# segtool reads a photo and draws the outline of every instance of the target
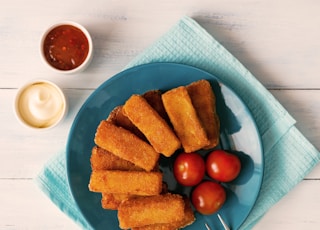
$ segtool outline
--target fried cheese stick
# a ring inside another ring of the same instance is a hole
[[[165,92],[162,96],[163,103],[172,124],[181,142],[185,152],[192,152],[200,149],[210,144],[207,137],[206,133],[197,115],[195,108],[194,108],[186,87],[182,86]]]
[[[97,146],[94,146],[92,150],[90,161],[91,163],[91,167],[93,171],[98,170],[116,170],[135,171],[143,171],[143,169],[126,160],[122,159],[108,151]]]
[[[102,193],[101,206],[105,209],[117,210],[119,206],[122,201],[133,197],[137,197],[137,195],[126,194],[110,193]],[[167,186],[164,182],[162,185],[161,195],[162,194],[164,194],[168,192],[167,190]]]
[[[121,127],[115,125],[108,121],[102,120],[97,129],[94,141],[100,147],[110,152],[119,157],[131,162],[139,167],[143,168],[147,171],[151,171],[155,166],[159,158],[159,153],[155,151],[153,147],[129,131]]]
[[[113,194],[127,194],[148,196],[157,195],[161,193],[162,189],[162,173],[158,172],[132,171],[106,170],[100,171],[92,171],[89,184],[89,190],[93,192],[97,192]]]
[[[114,170],[135,171],[143,171],[143,169],[137,166],[130,162],[118,157],[111,153],[97,146],[95,146],[92,150],[91,159],[90,157],[92,171],[101,170]],[[108,209],[115,210],[117,209],[122,200],[127,199],[133,195],[123,194],[102,193],[102,195],[101,204],[104,209]]]
[[[91,163],[91,167],[93,171],[98,170],[113,170],[134,171],[144,171],[140,167],[136,166],[132,163],[116,156],[113,154],[95,145],[92,150],[92,154],[90,159]],[[125,200],[135,195],[124,194],[110,193],[102,193],[101,206],[105,209],[117,210],[120,203]],[[153,170],[157,171],[158,167]],[[163,184],[162,189],[163,191]]]
[[[113,170],[134,171],[143,171],[143,169],[137,166],[130,162],[118,157],[111,153],[95,145],[92,150],[91,158],[90,159],[91,163],[91,167],[93,171],[98,170]],[[102,193],[101,206],[105,209],[117,210],[120,203],[125,200],[135,195],[124,194],[110,193]]]
[[[102,195],[101,204],[102,208],[110,210],[117,210],[122,201],[128,199],[132,197],[135,197],[135,195],[125,194],[120,194],[114,193],[116,194],[110,193],[102,193]]]
[[[160,90],[151,90],[149,91],[148,91],[142,95],[146,100],[151,106],[152,107],[156,110],[161,117],[170,125],[170,121],[168,116],[163,105],[162,99],[161,98],[161,94],[162,94]]]
[[[188,199],[184,199],[185,202],[184,215],[183,219],[180,221],[170,223],[160,224],[153,224],[145,226],[139,227],[135,227],[130,230],[175,230],[180,229],[192,224],[195,220],[194,212],[193,211],[191,207],[190,202]]]
[[[118,211],[118,215],[119,223],[120,228],[125,229],[145,226],[155,224],[163,224],[182,221],[184,217],[184,210],[185,204],[183,199],[180,195],[174,194],[165,194],[163,195],[131,198],[122,202],[119,207]]]
[[[123,106],[122,105],[114,108],[109,115],[107,119],[107,121],[109,121],[117,126],[123,127],[124,128],[130,131],[141,139],[146,141],[146,139],[142,132],[136,127],[124,113],[123,108]]]
[[[129,118],[134,125],[144,134],[150,143],[154,148],[157,152],[161,153],[167,157],[170,157],[181,145],[179,140],[171,128],[168,124],[148,103],[142,96],[138,95],[132,95],[126,102],[123,107],[125,115]]]
[[[220,126],[219,119],[216,112],[216,103],[215,96],[210,84],[207,80],[200,80],[190,84],[186,87],[189,95],[192,101],[192,103],[197,112],[199,118],[205,130],[210,143],[210,145],[203,147],[207,149],[212,148],[218,145],[219,141],[219,132]]]

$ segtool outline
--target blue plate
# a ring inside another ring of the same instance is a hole
[[[93,92],[84,104],[76,116],[69,135],[67,147],[67,171],[70,189],[81,212],[91,226],[95,229],[119,229],[116,211],[105,210],[101,208],[101,194],[93,193],[88,190],[88,185],[91,172],[90,161],[91,150],[94,145],[94,138],[97,127],[101,120],[106,119],[110,112],[117,106],[122,104],[133,94],[140,94],[153,89],[167,90],[202,79],[207,79],[211,84],[215,93],[217,102],[217,110],[221,123],[220,144],[217,148],[225,149],[233,152],[241,158],[242,169],[238,178],[230,183],[223,184],[227,192],[227,201],[219,212],[222,217],[232,229],[238,229],[248,216],[257,198],[261,186],[263,174],[263,154],[260,137],[254,121],[248,109],[238,96],[215,76],[194,67],[171,63],[155,63],[138,66],[121,72],[105,82]],[[168,184],[170,190],[177,193],[190,194],[190,188],[183,188],[176,183],[172,174],[172,163],[174,156],[168,159],[161,158],[160,166],[164,174],[164,179]],[[196,212],[196,222],[185,229],[192,230],[206,229],[204,224],[206,223],[213,229],[223,229],[216,214],[205,216]],[[200,154],[206,154],[209,152],[201,151]]]

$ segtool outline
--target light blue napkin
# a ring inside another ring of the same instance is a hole
[[[320,160],[320,154],[294,126],[295,121],[281,105],[256,79],[243,65],[197,23],[189,17],[184,17],[169,31],[132,61],[126,68],[142,64],[154,62],[175,62],[194,66],[204,70],[218,77],[239,95],[249,108],[257,124],[263,143],[265,162],[265,172],[260,194],[254,207],[241,229],[251,229],[268,210],[303,179]],[[65,154],[64,151],[47,164],[37,178],[37,182],[42,189],[57,206],[85,229],[87,229],[88,225],[76,207],[68,188],[65,165]]]

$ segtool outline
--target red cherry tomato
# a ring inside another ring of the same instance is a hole
[[[173,170],[174,175],[176,179],[181,185],[188,186],[192,186],[196,185],[201,182],[205,174],[205,163],[203,159],[200,154],[194,153],[181,153],[176,159],[174,163]]]
[[[215,150],[210,153],[207,158],[206,163],[206,170],[209,176],[214,179],[218,181],[225,182],[229,182],[233,180],[239,175],[241,168],[241,163],[238,157],[235,155],[222,150]]]
[[[207,215],[213,214],[221,208],[225,202],[226,198],[226,193],[222,185],[212,181],[205,181],[196,186],[191,195],[191,199],[192,203],[196,210],[202,214]]]

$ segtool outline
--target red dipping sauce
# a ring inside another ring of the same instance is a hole
[[[76,68],[80,66],[84,62],[88,55],[89,49],[89,43],[87,38],[85,34],[81,30],[74,26],[70,25],[61,25],[52,29],[47,35],[44,40],[43,45],[43,52],[46,59],[48,63],[57,69],[62,70],[71,70]]]

